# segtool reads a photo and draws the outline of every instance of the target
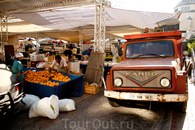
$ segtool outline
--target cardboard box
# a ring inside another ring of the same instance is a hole
[[[53,61],[55,58],[55,56],[49,56],[48,58],[48,62],[53,62]]]
[[[31,61],[27,61],[27,67],[31,67]]]
[[[96,94],[100,92],[100,88],[99,85],[89,85],[88,81],[87,83],[86,81],[84,84],[84,93],[91,94]]]

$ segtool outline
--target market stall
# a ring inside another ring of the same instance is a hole
[[[71,80],[67,82],[57,81],[59,84],[57,86],[53,86],[53,87],[45,85],[38,83],[27,82],[27,93],[36,95],[40,97],[40,98],[49,97],[54,94],[55,96],[56,94],[59,98],[60,99],[74,97],[78,97],[82,95],[83,94],[84,86],[84,80],[82,75],[69,75],[69,77]],[[24,68],[24,72],[25,72],[30,69],[28,68]],[[49,79],[49,81],[53,82],[57,82],[55,80]],[[35,71],[41,71],[36,69],[35,69],[31,69]]]

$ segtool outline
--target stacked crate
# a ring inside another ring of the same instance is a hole
[[[48,60],[46,64],[47,64],[47,68],[49,68],[49,65],[50,67],[52,63],[55,58],[55,56],[53,54],[52,56],[48,56]]]
[[[91,85],[87,82],[84,82],[84,93],[91,94],[96,94],[100,92],[100,86],[98,85]]]

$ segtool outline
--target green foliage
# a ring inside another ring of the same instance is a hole
[[[195,41],[195,35],[191,35],[190,39],[188,40],[186,41],[191,44],[192,43]]]
[[[55,53],[55,57],[57,55],[61,56],[62,54],[61,53],[57,53],[56,55]]]
[[[191,50],[192,47],[195,51],[195,35],[191,35],[190,39],[188,41],[187,39],[188,45],[187,44],[188,48],[188,52],[187,50],[188,54],[189,54]]]
[[[192,47],[190,43],[187,44],[188,48],[188,51],[187,51],[189,55],[190,50],[191,52],[191,47]]]
[[[191,50],[192,47],[194,51],[195,49],[195,42],[194,40],[191,44],[189,42],[187,46],[188,46],[188,50],[187,53],[188,51],[188,55]]]

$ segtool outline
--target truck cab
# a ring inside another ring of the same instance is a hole
[[[123,36],[127,41],[124,46],[123,56],[121,62],[115,66],[111,68],[110,73],[107,77],[106,88],[104,91],[104,96],[107,97],[109,102],[111,106],[116,107],[120,105],[119,101],[121,100],[132,101],[130,100],[139,101],[146,101],[153,102],[151,101],[160,102],[174,102],[180,105],[180,111],[185,112],[187,105],[188,98],[187,87],[187,77],[186,72],[181,70],[183,59],[182,61],[181,35],[181,31],[175,31],[171,32],[149,33],[145,34],[129,35]]]

